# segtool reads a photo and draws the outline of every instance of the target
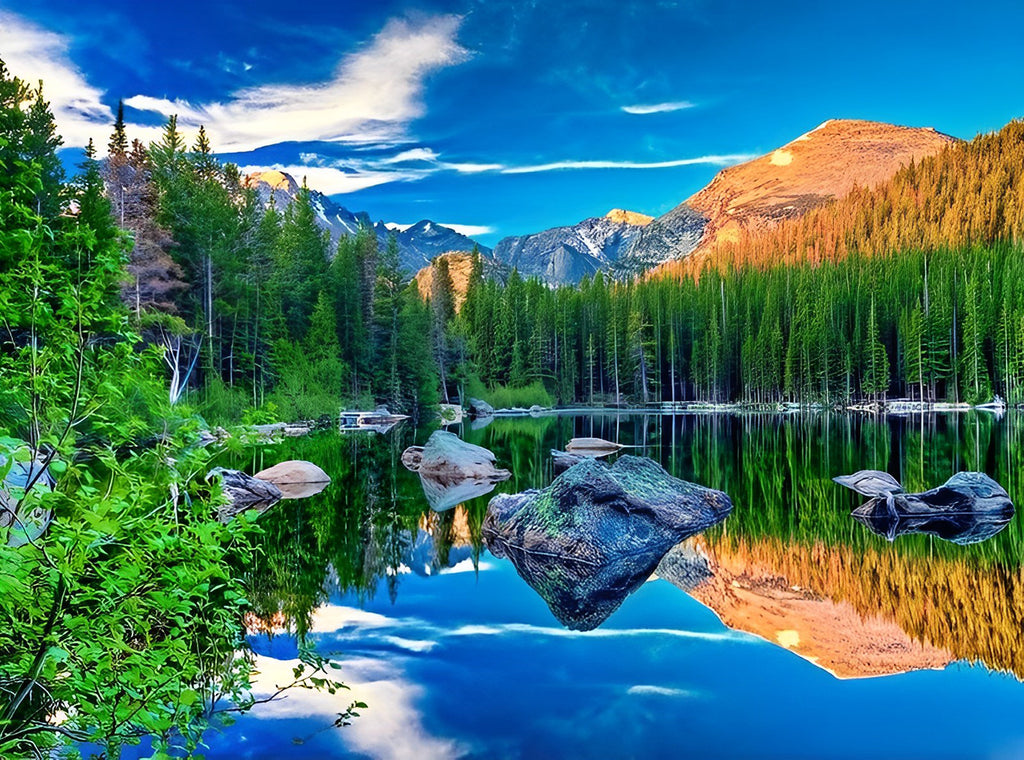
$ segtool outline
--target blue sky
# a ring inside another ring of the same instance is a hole
[[[863,118],[938,129],[966,139],[1024,114],[1023,9],[1014,3],[882,2],[595,2],[591,0],[302,2],[271,0],[154,3],[120,0],[0,0],[0,58],[25,79],[43,76],[69,145],[81,145],[91,135],[105,144],[117,99],[124,98],[133,134],[149,140],[170,112],[190,131],[204,123],[221,154],[245,167],[284,166],[353,210],[367,210],[374,219],[407,224],[424,218],[468,228],[484,243],[604,213],[612,207],[662,214],[700,188],[724,165],[769,151],[830,118]]]

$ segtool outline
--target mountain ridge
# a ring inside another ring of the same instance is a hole
[[[628,213],[617,209],[607,215],[536,233],[505,238],[494,247],[495,258],[527,275],[537,275],[550,284],[568,284],[601,270],[623,279],[706,251],[718,243],[738,241],[743,234],[772,227],[783,220],[795,218],[834,199],[844,197],[858,187],[871,188],[891,178],[901,167],[962,142],[931,127],[910,127],[857,119],[830,119],[784,145],[754,159],[720,170],[709,184],[661,216],[653,219],[633,228],[620,228],[617,237],[593,228],[625,219]]]
[[[322,193],[310,188],[311,200],[319,226],[330,233],[333,245],[343,236],[356,234],[362,226],[374,231],[382,247],[393,233],[399,246],[399,260],[402,270],[408,275],[413,275],[424,267],[428,267],[436,256],[452,250],[471,250],[475,247],[485,256],[490,255],[492,249],[479,244],[471,238],[441,224],[425,219],[402,230],[392,230],[382,221],[374,222],[366,211],[352,212]],[[274,204],[283,209],[296,198],[301,187],[294,177],[280,170],[273,169],[247,174],[242,184],[255,190],[264,205]]]

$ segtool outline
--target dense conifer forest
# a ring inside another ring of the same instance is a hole
[[[482,262],[473,267],[464,307],[457,312],[446,260],[435,261],[429,305],[399,271],[394,243],[381,250],[371,230],[339,240],[336,248],[318,227],[307,189],[288,208],[263,207],[234,167],[217,162],[204,132],[189,147],[172,119],[157,144],[129,146],[120,121],[100,165],[117,222],[134,234],[124,299],[149,340],[166,345],[174,398],[185,392],[215,419],[238,418],[247,407],[290,418],[313,418],[343,405],[385,403],[395,410],[409,410],[474,393],[486,397],[507,389],[531,389],[501,396],[515,402],[646,404],[668,401],[817,402],[831,404],[896,396],[929,401],[987,401],[996,393],[1018,402],[1024,362],[1024,313],[1020,312],[1019,232],[1023,223],[1019,176],[1024,158],[1024,127],[1019,122],[906,168],[875,190],[860,190],[823,208],[640,281],[615,282],[600,274],[576,287],[553,289],[512,272],[504,281],[484,279]]]

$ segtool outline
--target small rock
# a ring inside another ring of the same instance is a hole
[[[617,452],[623,447],[620,444],[599,438],[589,437],[583,437],[579,438],[573,438],[566,446],[566,451],[571,454],[575,454],[580,456],[594,458],[601,458]]]
[[[321,468],[314,464],[303,460],[289,460],[260,471],[254,477],[277,486],[281,492],[281,499],[296,499],[309,497],[323,491],[331,481],[330,477]]]

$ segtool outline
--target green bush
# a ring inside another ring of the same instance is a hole
[[[466,384],[467,404],[469,398],[478,398],[484,400],[496,409],[504,409],[517,407],[528,408],[534,405],[545,407],[550,407],[554,405],[554,400],[541,381],[537,380],[530,384],[522,387],[511,387],[500,384],[488,389],[476,378],[470,378]]]

